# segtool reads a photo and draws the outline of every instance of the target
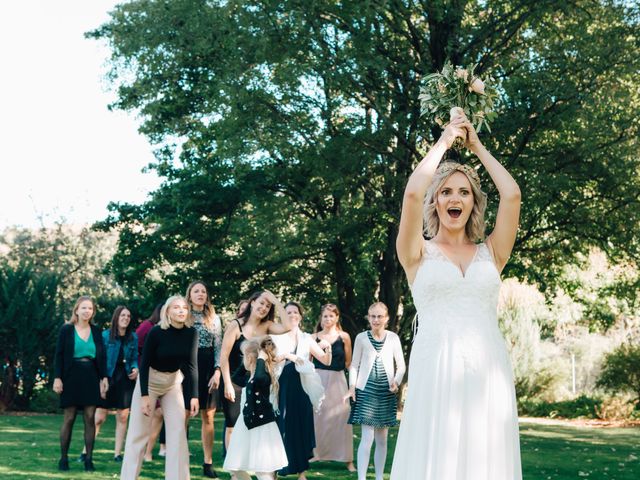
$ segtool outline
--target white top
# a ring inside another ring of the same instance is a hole
[[[349,379],[350,387],[354,386],[360,390],[364,389],[374,364],[377,357],[381,357],[390,387],[394,381],[399,386],[405,374],[406,368],[400,341],[398,335],[391,331],[385,330],[386,338],[383,346],[378,353],[372,344],[369,340],[366,331],[357,335],[355,340],[351,364],[349,371]],[[394,359],[395,361],[395,375],[394,372]]]
[[[315,342],[311,335],[298,330],[296,337],[296,343],[292,340],[288,333],[270,336],[276,346],[278,355],[282,354],[293,353],[304,362],[300,365],[296,364],[295,369],[300,375],[301,384],[311,403],[316,411],[319,409],[325,396],[322,381],[315,369],[314,365],[310,360],[310,344]],[[285,362],[281,361],[276,368],[276,376],[279,377],[284,367]]]

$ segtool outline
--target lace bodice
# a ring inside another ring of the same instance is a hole
[[[434,332],[451,327],[476,330],[488,328],[492,332],[497,331],[497,307],[500,284],[500,278],[488,248],[484,243],[478,245],[476,253],[464,274],[459,267],[450,260],[435,243],[426,241],[422,262],[418,269],[411,289],[419,320],[418,336],[428,331]]]

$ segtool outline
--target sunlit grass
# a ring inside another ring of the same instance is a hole
[[[620,480],[637,480],[640,476],[640,428],[616,428],[606,429],[565,425],[540,425],[526,422],[521,425],[521,447],[525,480],[611,479]],[[114,417],[110,416],[98,439],[94,456],[97,472],[93,474],[84,472],[81,464],[75,461],[82,448],[82,422],[80,417],[76,420],[71,449],[71,472],[57,472],[57,462],[59,455],[58,437],[61,415],[24,416],[0,416],[0,478],[40,480],[51,479],[73,479],[84,480],[100,478],[119,478],[119,464],[113,462],[113,439],[115,423]],[[347,472],[343,464],[330,462],[314,463],[307,477],[312,478],[337,480],[356,479],[356,474]],[[191,473],[193,479],[202,478],[201,471],[202,456],[199,439],[199,420],[194,420],[191,425],[190,448],[193,455],[191,459]],[[163,460],[157,456],[154,461],[143,465],[141,480],[160,479],[164,477]],[[221,459],[220,444],[216,438],[214,456],[214,464],[222,479],[229,479],[228,475],[221,471]],[[390,445],[386,471],[390,469],[397,432],[394,428],[390,435]],[[216,429],[219,434],[222,427],[222,416],[216,415]],[[356,438],[355,449],[359,438],[359,430],[355,429]],[[374,479],[371,468],[369,478]]]

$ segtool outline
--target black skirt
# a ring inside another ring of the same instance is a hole
[[[110,381],[106,400],[99,405],[102,408],[129,409],[131,405],[133,393],[136,381],[128,378],[124,363],[119,363],[115,368]]]
[[[229,402],[224,395],[224,382],[221,380],[219,391],[226,427],[233,428],[241,412],[241,400],[242,388],[234,383],[232,383],[235,394],[235,402]]]
[[[209,394],[208,382],[215,372],[214,363],[214,348],[199,348],[197,356],[198,378],[198,396],[200,409],[217,409],[219,405],[219,390],[215,389]],[[183,384],[183,393],[185,409],[190,410],[190,397],[191,388],[190,381],[186,375]],[[222,378],[220,380],[222,384]]]
[[[63,380],[63,390],[60,397],[60,407],[65,408],[72,407],[97,406],[101,403],[100,390],[100,381],[97,367],[95,359],[87,358],[74,359],[68,373]]]
[[[279,411],[277,423],[281,433],[289,464],[277,473],[284,476],[301,473],[309,469],[309,460],[313,455],[313,450],[316,445],[315,437],[313,408],[308,396],[302,386],[300,376],[293,363],[287,362],[279,378],[279,397],[278,401]]]

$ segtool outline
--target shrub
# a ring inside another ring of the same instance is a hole
[[[611,392],[630,393],[633,395],[635,400],[640,400],[640,345],[628,343],[624,343],[610,353],[606,355],[600,375],[597,381],[597,386]]]
[[[631,400],[627,397],[615,396],[605,397],[600,405],[596,407],[596,412],[599,419],[606,420],[622,420],[631,418],[634,416],[635,410],[639,402]]]
[[[34,390],[33,394],[30,400],[29,405],[30,410],[39,413],[57,413],[60,411],[59,406],[59,396],[49,388],[39,388]]]
[[[524,400],[519,403],[519,414],[523,415],[536,417],[561,418],[598,418],[597,411],[600,407],[602,403],[601,399],[581,395],[571,400],[555,402],[548,402],[532,400]]]

